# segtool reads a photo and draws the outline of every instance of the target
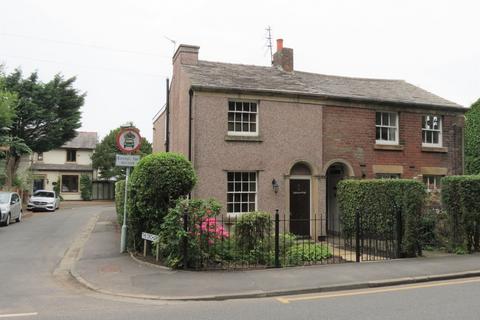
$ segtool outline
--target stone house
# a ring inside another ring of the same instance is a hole
[[[294,70],[293,49],[283,47],[283,40],[277,40],[277,51],[270,67],[202,61],[198,59],[199,47],[180,44],[173,58],[173,75],[167,104],[153,119],[153,151],[169,151],[182,153],[190,159],[198,175],[198,182],[191,195],[196,198],[216,198],[222,203],[224,212],[231,216],[254,210],[273,212],[277,209],[291,222],[285,227],[299,235],[312,235],[326,229],[334,232],[338,227],[338,212],[336,200],[336,184],[343,178],[413,178],[423,180],[429,189],[438,188],[441,176],[463,173],[463,132],[465,108],[401,80],[366,79],[316,74]],[[321,224],[297,222],[320,217],[326,220]]]

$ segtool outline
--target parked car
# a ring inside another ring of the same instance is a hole
[[[3,226],[8,226],[13,219],[17,222],[20,222],[22,218],[22,205],[20,197],[16,192],[0,192],[0,224]]]
[[[42,190],[36,190],[30,198],[27,207],[28,210],[44,209],[50,211],[54,211],[59,208],[60,199],[54,191]]]

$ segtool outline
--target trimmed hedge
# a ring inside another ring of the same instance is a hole
[[[347,236],[354,236],[356,232],[355,215],[356,209],[360,210],[362,225],[362,232],[372,237],[377,237],[383,239],[396,239],[397,209],[401,212],[401,220],[402,240],[399,255],[411,257],[421,255],[421,241],[418,235],[421,227],[421,215],[426,193],[424,184],[416,180],[398,179],[377,179],[375,180],[342,180],[337,187],[337,198],[340,209],[340,219],[343,233]]]
[[[182,154],[162,152],[148,155],[141,159],[135,167],[128,183],[128,237],[129,245],[136,249],[141,249],[141,233],[146,232],[157,233],[169,208],[174,206],[177,199],[188,194],[193,188],[196,182],[196,174],[190,162]]]
[[[441,178],[442,188],[441,193],[443,205],[448,214],[450,223],[450,245],[448,249],[451,251],[461,252],[466,251],[471,252],[480,250],[480,175],[474,175],[472,176],[453,176]]]
[[[91,201],[92,199],[92,181],[88,175],[84,174],[82,174],[80,178],[80,184],[81,198],[85,201]]]
[[[120,180],[115,183],[115,203],[118,223],[121,225],[123,224],[124,201],[125,189],[125,180]]]

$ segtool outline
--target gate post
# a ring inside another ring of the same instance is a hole
[[[355,242],[356,258],[356,262],[360,262],[361,258],[360,243],[360,210],[357,208],[355,212]]]
[[[188,211],[186,207],[184,210],[183,218],[184,228],[185,233],[183,241],[183,266],[185,270],[188,268],[188,260],[187,256],[188,252]]]
[[[396,258],[401,258],[402,256],[402,251],[403,232],[402,215],[402,210],[401,206],[395,206],[396,216],[396,241],[397,239],[396,248],[396,253],[395,251]]]
[[[275,268],[280,268],[279,249],[280,251],[279,244],[279,209],[276,209],[275,218]]]

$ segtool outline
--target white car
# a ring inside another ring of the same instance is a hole
[[[54,211],[59,208],[60,199],[54,191],[41,190],[37,190],[30,198],[27,207],[28,210],[44,209],[50,211]]]
[[[4,226],[8,226],[12,220],[16,220],[16,222],[20,222],[22,218],[22,206],[21,201],[19,195],[15,192],[0,192],[0,224]]]

